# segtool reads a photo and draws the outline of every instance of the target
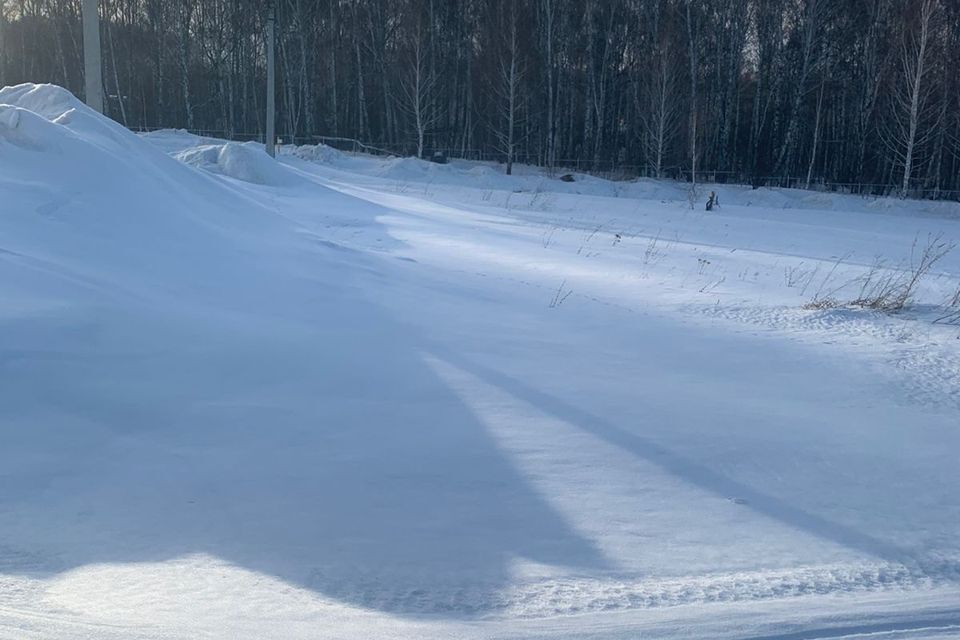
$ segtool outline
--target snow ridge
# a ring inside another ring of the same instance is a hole
[[[324,571],[315,568],[308,583],[323,584],[323,590],[331,596],[375,609],[406,615],[456,615],[473,617],[536,618],[597,612],[670,607],[697,604],[759,601],[813,595],[908,591],[957,584],[960,580],[960,561],[929,563],[922,569],[892,563],[824,565],[785,570],[745,572],[727,574],[654,579],[637,576],[610,576],[602,578],[583,576],[517,582],[505,588],[468,582],[410,584],[403,588],[377,574],[364,575],[362,571],[351,579],[330,583]]]

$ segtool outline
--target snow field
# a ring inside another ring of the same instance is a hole
[[[913,308],[897,317],[850,309],[804,310],[818,287],[855,286],[877,255],[906,261],[915,237],[960,238],[958,206],[721,187],[719,212],[690,211],[682,185],[655,182],[615,183],[584,176],[565,184],[529,167],[508,178],[486,165],[350,156],[325,148],[286,149],[277,164],[257,148],[166,131],[138,137],[101,118],[56,87],[28,85],[0,90],[0,437],[0,637],[182,638],[551,637],[956,637],[960,596],[957,329],[929,324],[936,307],[960,283],[960,252],[947,255],[920,287]]]

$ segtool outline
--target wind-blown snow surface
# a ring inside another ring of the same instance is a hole
[[[668,183],[559,182],[530,169],[509,179],[488,166],[346,156],[324,147],[287,150],[277,164],[258,149],[166,131],[140,138],[98,116],[57,87],[24,85],[0,93],[0,638],[808,638],[862,636],[893,638],[960,638],[960,359],[956,329],[929,324],[935,308],[958,287],[959,252],[939,263],[909,312],[892,317],[851,310],[804,311],[803,302],[863,275],[878,253],[897,264],[929,232],[960,240],[958,206],[725,188],[719,212],[690,211],[682,187]]]

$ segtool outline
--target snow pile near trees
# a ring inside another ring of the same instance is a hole
[[[271,211],[249,205],[240,194],[225,188],[211,176],[183,164],[121,126],[89,109],[64,89],[49,85],[24,85],[0,90],[0,187],[3,191],[3,217],[6,247],[47,260],[60,271],[82,273],[85,279],[104,281],[102,289],[138,290],[141,297],[148,292],[200,296],[209,291],[229,291],[241,286],[243,266],[231,264],[240,253],[263,249],[261,239],[286,230]],[[224,153],[225,166],[237,174],[254,178],[272,175],[254,170],[263,164],[252,149]]]
[[[677,203],[689,206],[690,184],[683,182],[624,176],[619,179],[606,178],[561,167],[552,172],[540,167],[515,163],[513,176],[504,175],[504,166],[498,162],[451,159],[446,165],[412,157],[402,158],[343,153],[323,145],[307,145],[294,148],[282,147],[279,154],[319,163],[366,180],[372,177],[393,181],[400,190],[427,183],[431,188],[444,186],[475,191],[486,190],[591,196]],[[861,212],[888,212],[900,216],[933,215],[960,218],[960,207],[953,201],[904,201],[895,197],[860,196],[833,192],[818,192],[814,190],[757,187],[735,184],[718,184],[706,182],[696,186],[694,210],[701,211],[711,190],[717,193],[721,204],[771,210]],[[194,143],[168,132],[156,132],[153,139],[159,145],[179,150]],[[567,174],[573,175],[573,182],[564,182],[558,178]]]
[[[3,159],[11,165],[8,170],[23,172],[40,169],[34,162],[40,158],[57,163],[62,169],[74,164],[80,172],[92,171],[101,162],[115,163],[121,155],[137,150],[162,163],[170,162],[120,125],[93,112],[66,90],[52,85],[25,84],[0,89],[0,140],[20,149],[7,149]],[[89,154],[94,162],[79,162],[81,154]],[[16,169],[17,161],[27,165]],[[68,173],[64,178],[66,183],[72,179]]]
[[[12,180],[15,176],[35,177],[43,172],[61,172],[60,191],[75,190],[88,191],[95,194],[99,188],[119,189],[125,193],[130,185],[158,184],[168,186],[173,182],[177,184],[177,191],[182,191],[197,181],[198,176],[170,157],[117,123],[93,111],[63,88],[52,85],[25,84],[0,90],[0,107],[3,111],[3,140],[18,149],[6,149],[2,159],[5,164],[4,176]]]
[[[341,165],[349,163],[351,156],[339,150],[324,144],[318,144],[316,145],[304,145],[292,147],[285,147],[286,151],[291,154],[301,158],[307,160],[329,164],[337,164]]]
[[[81,131],[86,139],[104,148],[142,147],[128,131],[120,125],[93,112],[67,90],[54,85],[39,85],[28,83],[16,86],[0,89],[0,105],[26,110],[35,116],[61,126],[73,132]],[[53,133],[40,133],[40,127],[25,125],[18,130],[28,139],[32,136],[44,138],[49,142]],[[29,127],[30,131],[25,131],[24,127]]]
[[[189,165],[242,181],[260,185],[279,186],[288,186],[299,182],[293,173],[279,167],[275,161],[266,154],[262,144],[252,142],[242,143],[229,142],[224,144],[205,145],[177,154],[176,158]]]

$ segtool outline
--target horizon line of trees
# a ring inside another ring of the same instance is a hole
[[[848,185],[850,191],[960,198],[960,3],[956,0],[277,0],[278,134],[285,142],[308,143],[320,136],[351,138],[394,152],[428,156],[437,150],[453,156],[503,161],[509,173],[514,162],[661,177],[812,187],[819,184]],[[107,114],[132,129],[181,128],[235,138],[263,138],[266,2],[262,0],[100,0]],[[83,95],[80,0],[0,0],[0,86],[28,81],[56,83]]]

